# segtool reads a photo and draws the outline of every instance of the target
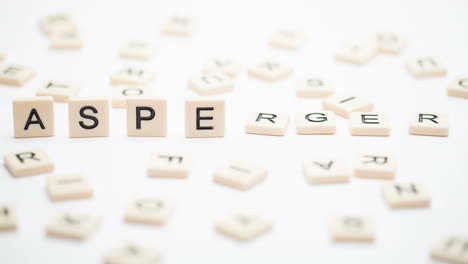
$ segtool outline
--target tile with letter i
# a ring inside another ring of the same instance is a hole
[[[373,109],[373,103],[366,98],[362,96],[354,95],[333,95],[323,100],[322,105],[324,110],[329,110],[334,112],[338,115],[345,118],[349,118],[352,112],[371,112]]]
[[[128,206],[124,217],[126,222],[133,223],[140,223],[154,225],[160,225],[165,224],[174,213],[175,205],[173,201],[167,199],[163,199],[155,197],[139,197],[131,202]]]
[[[468,77],[457,77],[452,80],[449,85],[447,89],[447,94],[450,96],[466,98],[468,98]]]

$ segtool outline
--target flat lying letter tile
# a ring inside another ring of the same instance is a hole
[[[163,29],[163,33],[169,35],[188,36],[192,34],[193,29],[194,25],[194,21],[191,17],[183,16],[174,16],[170,18],[169,19],[167,23]]]
[[[341,116],[345,118],[349,118],[350,114],[353,112],[371,112],[373,109],[373,103],[361,96],[345,95],[340,95],[338,96],[331,96],[327,98],[323,101],[323,108],[326,110],[330,110]]]
[[[250,114],[246,124],[245,129],[246,133],[253,134],[267,135],[280,136],[284,135],[288,126],[289,118],[287,113],[260,112],[255,112]]]
[[[431,203],[431,199],[429,193],[421,182],[402,182],[398,183],[387,183],[383,185],[383,194],[385,199],[391,208],[410,208],[425,207],[429,207]]]
[[[461,264],[468,264],[468,238],[459,236],[446,236],[441,239],[431,250],[431,254],[433,258],[445,261],[452,263]]]
[[[378,51],[386,53],[397,54],[399,54],[406,46],[407,41],[405,37],[401,35],[393,33],[385,32],[381,32],[383,33],[377,33],[375,37],[375,39]]]
[[[33,68],[25,66],[19,65],[4,65],[0,66],[0,84],[9,85],[20,86],[24,85],[24,84],[35,76],[36,72]]]
[[[439,136],[448,136],[449,125],[448,122],[448,115],[445,113],[411,113],[410,116],[409,133],[416,135]]]
[[[235,188],[242,190],[246,190],[251,188],[255,185],[261,182],[265,179],[267,175],[267,171],[266,169],[253,164],[240,161],[231,161],[221,168],[216,171],[213,176],[215,182],[229,186]]]
[[[386,114],[381,113],[365,112],[354,112],[350,114],[351,135],[356,136],[389,136],[391,128],[390,127],[390,121]]]
[[[188,138],[224,137],[225,131],[225,101],[222,99],[203,99],[195,98],[193,99],[187,99],[185,103],[185,136]]]
[[[376,47],[374,43],[359,44],[355,43],[356,44],[348,44],[343,46],[339,48],[335,56],[336,59],[341,61],[355,64],[359,65],[363,65],[367,63],[375,56],[376,52]]]
[[[174,211],[175,206],[174,202],[169,200],[152,197],[142,197],[136,199],[130,203],[126,211],[125,216],[125,220],[128,222],[148,224],[155,225],[160,225],[165,224],[172,215]]]
[[[109,105],[107,97],[71,97],[69,100],[69,136],[73,138],[76,137],[105,137],[109,136]]]
[[[337,157],[317,157],[303,162],[303,172],[307,180],[312,184],[319,184],[342,183],[347,183],[352,175],[352,170],[348,163],[345,159]]]
[[[331,235],[334,240],[338,242],[372,242],[374,239],[375,228],[375,224],[373,219],[369,217],[355,216],[341,216],[332,218],[330,224],[330,229]]]
[[[58,81],[47,81],[44,85],[40,87],[36,93],[37,96],[51,96],[55,102],[68,102],[69,97],[76,96],[78,95],[80,89],[78,84],[74,83]]]
[[[248,73],[252,76],[266,81],[275,81],[286,78],[288,76],[293,72],[293,69],[289,66],[285,64],[279,62],[271,61],[266,61],[259,64],[249,69]]]
[[[15,206],[6,204],[0,204],[0,231],[13,230],[17,229],[17,221],[16,210]]]
[[[453,79],[451,83],[449,85],[447,90],[447,94],[450,96],[468,98],[468,77],[458,77],[454,79]]]
[[[44,173],[52,172],[54,168],[54,162],[49,156],[43,149],[37,148],[38,149],[33,149],[15,152],[7,153],[4,156],[4,165],[14,177],[29,176]]]
[[[119,56],[123,58],[135,59],[146,60],[150,59],[154,54],[156,49],[156,47],[152,44],[148,42],[142,41],[130,41],[121,47],[119,51]]]
[[[47,234],[50,236],[65,238],[70,239],[83,240],[90,236],[94,232],[95,232],[99,224],[99,218],[93,215],[88,213],[74,212],[62,212],[55,217],[47,226]]]
[[[228,216],[224,218],[217,222],[216,227],[217,231],[225,234],[226,235],[239,240],[249,240],[260,235],[269,231],[272,229],[272,225],[271,221],[257,214],[245,211],[243,211]]]
[[[104,258],[105,264],[154,264],[159,263],[160,259],[160,251],[153,247],[145,245],[129,242],[120,245],[111,250]]]
[[[430,57],[420,57],[408,59],[406,64],[407,68],[414,77],[429,77],[446,76],[446,68],[438,59]]]
[[[123,86],[119,85],[114,87],[113,86],[112,99],[112,107],[115,108],[125,108],[127,99],[133,97],[140,97],[147,96],[151,95],[151,91],[150,87],[146,86]]]
[[[46,96],[37,96],[39,97],[17,98],[13,100],[14,130],[14,134],[16,138],[45,137],[54,136],[54,106],[52,97]]]
[[[63,31],[53,32],[50,37],[49,42],[49,47],[52,49],[81,49],[83,45],[83,35],[79,31],[75,30],[71,31]]]
[[[192,156],[188,153],[153,153],[151,159],[149,163],[147,172],[149,176],[153,177],[174,178],[187,178],[190,172],[192,164]]]
[[[93,196],[93,190],[89,178],[84,175],[80,174],[58,174],[47,177],[47,188],[50,197],[52,201],[67,200],[89,198]]]
[[[232,59],[228,58],[211,58],[204,66],[202,70],[203,73],[221,72],[233,78],[237,76],[241,69],[241,64],[236,61]]]
[[[4,60],[6,56],[5,55],[1,50],[0,52],[0,60]]]
[[[322,134],[336,134],[336,125],[335,114],[330,111],[320,111],[318,112],[307,112],[297,113],[295,118],[296,126],[296,133],[305,135]]]
[[[47,34],[52,34],[50,33],[57,32],[75,30],[77,29],[77,24],[73,17],[69,14],[65,13],[55,13],[57,14],[52,14],[47,16],[40,19],[39,24],[42,31]]]
[[[144,96],[136,98],[131,98],[127,99],[127,135],[135,137],[165,137],[167,133],[167,114],[166,99],[157,97]]]
[[[269,44],[275,47],[284,48],[288,49],[295,50],[301,47],[304,43],[306,38],[304,34],[302,32],[290,30],[283,29],[278,31],[274,33],[270,40]]]
[[[302,79],[298,82],[297,97],[313,97],[311,98],[317,97],[321,98],[322,97],[327,97],[333,94],[333,83],[330,79],[318,78],[311,77]]]
[[[199,95],[204,96],[214,95],[229,92],[234,89],[234,80],[227,75],[220,72],[213,72],[209,73],[202,73],[198,75],[192,77],[189,81],[189,87]]]
[[[154,79],[155,74],[153,71],[139,67],[125,67],[114,73],[111,77],[111,83],[114,85],[144,85],[150,82]]]
[[[395,177],[396,171],[396,158],[393,154],[371,153],[367,153],[363,154],[356,154],[353,160],[354,174],[356,177],[365,178],[392,179]]]

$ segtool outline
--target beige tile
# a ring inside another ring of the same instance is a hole
[[[289,66],[280,62],[268,60],[251,67],[248,71],[249,75],[253,77],[267,81],[276,81],[284,79],[290,75],[294,70]]]
[[[192,34],[194,26],[194,19],[188,16],[184,16],[176,15],[178,16],[173,16],[168,19],[167,24],[163,27],[162,32],[163,33],[167,35],[188,36]]]
[[[248,117],[245,128],[246,133],[253,134],[265,135],[282,136],[285,134],[289,123],[289,117],[287,113],[269,112],[252,112]]]
[[[350,114],[353,112],[371,112],[373,109],[373,103],[366,98],[362,96],[354,95],[335,95],[329,97],[325,99],[322,103],[324,110],[329,110],[334,112],[338,115],[345,118],[349,118]]]
[[[432,248],[431,253],[433,258],[451,263],[460,264],[468,264],[468,238],[460,236],[446,236],[439,240],[437,244]]]
[[[104,260],[104,264],[154,264],[159,263],[161,258],[161,254],[159,250],[150,245],[142,244],[131,242],[125,242],[115,247],[109,252],[105,255]]]
[[[185,106],[185,136],[189,138],[224,137],[225,133],[225,103],[224,99],[210,98],[194,98],[190,99],[186,99]]]
[[[147,84],[153,80],[155,76],[155,72],[149,69],[141,67],[123,67],[111,76],[111,83],[114,85],[143,85]]]
[[[16,86],[21,86],[31,79],[36,75],[36,71],[31,67],[19,65],[15,65],[11,64],[12,65],[1,65],[0,68],[0,84]]]
[[[165,224],[174,213],[175,205],[173,201],[167,199],[163,199],[155,197],[141,197],[132,201],[127,208],[125,214],[125,221],[133,223],[140,223],[154,225],[161,225]]]
[[[239,62],[233,59],[224,57],[214,57],[216,58],[211,58],[204,66],[202,70],[203,73],[221,72],[233,78],[237,76],[241,70],[241,66]]]
[[[55,13],[41,18],[39,22],[39,25],[42,31],[47,34],[51,34],[55,32],[59,32],[66,31],[75,30],[78,28],[76,20],[70,14],[66,13]]]
[[[127,99],[126,107],[127,121],[127,135],[133,137],[165,137],[167,133],[167,103],[165,98],[146,96],[142,96],[140,97]]]
[[[16,208],[14,205],[8,204],[0,204],[0,232],[3,231],[13,230],[17,229],[17,217]]]
[[[12,152],[4,154],[4,165],[8,170],[14,177],[18,177],[29,176],[44,173],[52,172],[54,168],[54,162],[44,149],[38,148],[33,149],[29,149],[20,151]]]
[[[334,241],[339,242],[370,242],[374,241],[375,233],[375,224],[373,218],[364,216],[338,216],[331,219],[329,228],[332,237]]]
[[[415,135],[438,136],[448,136],[449,130],[449,125],[448,116],[446,113],[426,112],[419,112],[415,113],[410,113],[409,129],[409,133]]]
[[[78,84],[76,83],[60,81],[47,81],[37,90],[36,95],[39,96],[51,96],[55,102],[68,102],[68,99],[73,96],[77,96],[79,92],[80,88]]]
[[[119,86],[114,86],[112,89],[112,107],[115,108],[126,108],[126,102],[128,98],[143,97],[150,96],[151,94],[151,88],[147,86],[129,86],[117,85]]]
[[[214,182],[242,190],[246,190],[249,189],[263,181],[267,175],[267,170],[264,168],[255,164],[249,162],[239,161],[229,161],[226,165],[219,169],[214,172],[213,176]]]
[[[431,57],[418,57],[416,58],[411,58],[407,60],[406,64],[407,70],[415,77],[434,77],[445,76],[447,71],[445,67],[439,59]]]
[[[318,77],[307,77],[309,78],[304,78],[298,81],[298,87],[296,91],[297,97],[301,97],[308,98],[306,97],[317,98],[321,98],[331,96],[333,93],[333,87],[334,85],[332,80],[324,78]]]
[[[377,46],[378,51],[386,53],[395,54],[399,54],[407,45],[407,40],[405,36],[399,34],[388,32],[380,32],[375,35],[376,46]]]
[[[73,138],[78,137],[105,137],[109,136],[109,103],[107,98],[103,97],[71,97],[69,100],[69,136]]]
[[[310,184],[325,184],[344,183],[348,183],[353,173],[351,167],[346,159],[339,157],[328,157],[324,156],[322,157],[317,157],[310,159],[306,160],[302,163],[302,167],[304,175]]]
[[[82,174],[56,174],[47,177],[47,190],[52,201],[56,201],[63,200],[70,200],[87,198],[91,198],[93,195],[93,190],[90,179],[86,176]]]
[[[288,49],[294,50],[298,49],[303,46],[306,39],[306,38],[305,34],[297,30],[281,29],[274,33],[271,38],[269,43],[271,46]]]
[[[304,135],[323,134],[336,134],[336,125],[335,114],[330,111],[318,111],[316,112],[304,112],[296,113],[295,121],[296,125],[296,133]]]
[[[383,113],[365,112],[351,112],[350,115],[350,119],[351,135],[356,136],[389,136],[391,131],[390,120],[387,115]]]
[[[100,221],[98,217],[90,213],[74,212],[69,211],[60,213],[53,218],[49,223],[46,228],[47,234],[50,236],[63,238],[70,239],[80,240],[84,240],[97,230]]]
[[[450,96],[460,97],[464,98],[468,98],[468,77],[456,77],[450,82],[448,87],[447,90],[447,94]]]
[[[226,74],[219,72],[211,72],[209,73],[202,73],[191,77],[189,81],[189,87],[200,96],[207,96],[220,94],[230,92],[234,89],[234,80]]]
[[[404,182],[396,182],[383,184],[382,188],[384,197],[387,202],[391,208],[408,208],[429,207],[431,203],[431,199],[429,194],[422,182],[410,181]]]
[[[82,33],[80,31],[76,30],[71,30],[73,31],[60,31],[54,32],[50,35],[49,40],[49,47],[52,49],[81,49],[83,45],[84,41],[84,37]]]
[[[395,177],[397,167],[396,163],[396,159],[395,155],[386,153],[360,153],[354,155],[353,162],[354,174],[356,177],[365,178],[392,179]]]
[[[54,111],[53,98],[48,96],[36,96],[38,97],[14,98],[13,103],[14,129],[14,134],[16,138],[46,137],[54,136]]]
[[[191,154],[178,152],[179,153],[169,153],[153,153],[150,162],[149,162],[147,171],[148,175],[152,177],[175,178],[187,178],[190,173],[192,165],[192,158]]]
[[[153,44],[149,42],[145,41],[133,40],[135,41],[130,41],[125,44],[119,49],[118,53],[121,58],[123,58],[145,60],[151,59],[154,55],[156,50],[156,46]]]
[[[341,62],[346,62],[359,65],[363,65],[369,62],[376,54],[377,48],[374,42],[370,42],[368,43],[359,43],[345,44],[339,48],[335,55],[336,60],[343,61]]]
[[[242,211],[225,217],[220,220],[216,224],[216,230],[219,232],[238,240],[244,240],[242,241],[250,240],[263,234],[271,230],[272,229],[272,225],[271,221],[264,217],[256,213],[248,211]]]
[[[4,60],[6,57],[5,52],[4,54],[1,50],[0,53],[0,60]]]

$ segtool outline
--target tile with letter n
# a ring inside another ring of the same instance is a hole
[[[253,112],[249,114],[245,127],[246,133],[253,134],[263,135],[280,136],[284,136],[286,132],[289,122],[289,117],[287,113],[282,113],[271,111],[266,111],[264,112]]]
[[[126,105],[127,123],[127,135],[133,137],[165,137],[167,133],[167,103],[165,98],[148,96],[141,96],[127,99]]]
[[[69,106],[69,136],[73,138],[86,137],[105,137],[109,136],[109,103],[107,97],[71,97],[68,102]]]
[[[35,96],[37,97],[15,98],[13,102],[14,132],[15,138],[47,137],[54,136],[54,111],[53,98],[49,96]]]
[[[448,117],[447,113],[433,112],[416,112],[410,113],[409,128],[409,133],[414,135],[418,135],[435,136],[447,137],[449,132],[449,124]]]

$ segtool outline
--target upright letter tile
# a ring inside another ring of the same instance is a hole
[[[192,164],[192,156],[188,153],[153,153],[151,159],[149,163],[147,172],[149,176],[153,177],[176,178],[187,178],[190,172]]]
[[[199,95],[204,96],[214,95],[229,92],[234,89],[234,80],[226,74],[219,72],[212,72],[210,73],[203,73],[192,77],[189,81],[189,87]]]
[[[468,98],[468,77],[458,77],[454,79],[453,79],[451,83],[449,85],[447,90],[447,94],[450,96],[454,96],[459,97]]]
[[[17,221],[16,210],[15,206],[6,204],[0,204],[0,231],[13,230],[17,229]]]
[[[228,58],[212,58],[207,62],[203,68],[202,72],[204,73],[219,72],[223,73],[233,78],[237,76],[241,69],[241,65],[236,61],[232,59]]]
[[[366,178],[393,179],[395,177],[396,169],[396,157],[391,154],[364,153],[366,154],[355,154],[353,161],[354,173],[355,177]]]
[[[420,57],[408,59],[406,64],[407,68],[414,77],[429,77],[446,76],[446,69],[443,65],[438,59],[430,57]]]
[[[152,71],[139,67],[125,67],[114,73],[111,77],[111,83],[114,85],[144,85],[150,82],[154,79],[155,73]]]
[[[216,229],[220,232],[226,235],[239,240],[249,240],[260,235],[269,231],[272,229],[272,225],[271,221],[259,215],[246,211],[242,211],[226,217],[217,222]]]
[[[287,113],[260,112],[254,112],[249,115],[245,128],[246,133],[253,134],[268,135],[279,136],[283,136],[285,133],[289,122],[289,118]]]
[[[222,99],[201,99],[197,98],[195,99],[187,99],[185,103],[185,136],[188,138],[219,137],[224,137],[225,131],[225,101]]]
[[[323,108],[326,110],[330,110],[341,116],[345,118],[349,118],[351,112],[371,112],[373,109],[373,105],[370,101],[365,98],[361,96],[345,95],[338,96],[331,96],[327,98],[323,101]]]
[[[144,245],[128,242],[120,245],[111,250],[104,258],[105,264],[154,264],[159,263],[160,259],[160,252],[156,248]]]
[[[330,224],[330,231],[333,239],[338,242],[372,242],[374,239],[375,225],[373,219],[369,217],[355,216],[341,216],[332,218]]]
[[[375,56],[376,52],[376,48],[374,43],[367,43],[365,44],[348,44],[340,47],[336,54],[336,59],[345,62],[361,65],[363,65],[367,63]]]
[[[52,172],[54,168],[54,164],[52,160],[46,152],[42,149],[33,149],[15,152],[7,153],[4,156],[4,164],[5,166],[13,176],[18,177],[34,175],[43,173]]]
[[[387,183],[383,185],[383,195],[390,207],[395,208],[407,208],[426,207],[430,207],[431,199],[429,193],[421,182],[403,182],[399,183]]]
[[[335,114],[330,111],[322,111],[320,112],[307,112],[297,113],[295,118],[296,126],[296,133],[305,135],[322,134],[336,134],[336,127]]]
[[[0,67],[0,84],[8,85],[21,86],[31,79],[35,76],[36,72],[33,68],[25,66],[19,65],[3,65],[1,66]]]
[[[449,125],[448,122],[448,115],[445,113],[411,113],[410,116],[409,133],[416,135],[439,136],[448,136]]]
[[[167,112],[166,101],[164,98],[146,96],[127,99],[127,136],[152,137],[165,137],[167,132]]]
[[[327,97],[333,94],[333,83],[331,80],[322,78],[317,78],[312,77],[308,78],[302,79],[298,82],[297,97]]]
[[[390,121],[388,117],[383,113],[363,112],[354,112],[350,114],[351,135],[356,136],[390,136]]]
[[[64,212],[57,215],[47,226],[47,234],[50,236],[60,237],[69,239],[84,240],[96,230],[99,224],[99,218],[89,213],[73,212]]]
[[[267,175],[267,170],[263,168],[253,164],[240,161],[231,161],[221,168],[216,171],[213,176],[214,181],[218,183],[242,190],[246,190],[251,188],[265,179]]]
[[[175,206],[173,201],[152,197],[142,197],[138,198],[131,202],[126,211],[125,216],[125,220],[128,222],[148,224],[155,225],[160,225],[165,224],[172,215],[174,211]]]
[[[47,81],[44,85],[40,87],[36,93],[37,96],[51,96],[55,102],[68,102],[69,97],[76,96],[78,95],[80,89],[78,84],[66,82],[58,81]]]
[[[285,64],[279,62],[271,61],[266,61],[259,64],[249,69],[248,73],[252,76],[266,81],[275,81],[283,79],[292,73],[293,69],[289,66]]]
[[[352,170],[348,163],[345,159],[336,157],[317,157],[303,162],[303,172],[307,180],[312,184],[318,184],[341,183],[347,183],[352,175]]]
[[[105,137],[109,136],[109,110],[108,99],[104,97],[71,97],[69,100],[69,137]]]
[[[54,106],[52,97],[46,96],[41,96],[39,97],[17,98],[13,100],[14,130],[15,137],[19,138],[42,137],[54,136]]]
[[[404,36],[393,33],[385,32],[381,32],[383,33],[377,33],[375,37],[376,44],[378,49],[378,51],[386,53],[398,54],[406,47],[406,43],[407,43],[406,39]]]
[[[50,198],[54,201],[65,200],[88,198],[92,197],[93,191],[89,178],[81,174],[59,174],[47,177],[47,189],[49,193]]]
[[[431,254],[433,258],[453,263],[460,264],[468,264],[468,238],[459,236],[448,236],[441,239],[435,246],[431,251]]]

